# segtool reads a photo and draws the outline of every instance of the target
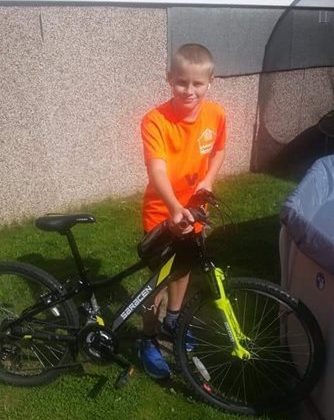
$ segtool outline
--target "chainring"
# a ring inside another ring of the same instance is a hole
[[[103,326],[94,324],[85,326],[81,329],[78,335],[78,339],[79,347],[80,351],[90,358],[91,360],[99,362],[109,362],[113,360],[113,357],[116,352],[117,345],[115,336],[113,332],[109,329]]]

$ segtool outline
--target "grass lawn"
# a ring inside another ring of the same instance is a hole
[[[121,370],[116,366],[99,366],[88,364],[82,370],[72,371],[48,385],[34,388],[17,388],[0,383],[0,419],[71,419],[86,420],[131,418],[147,420],[152,419],[250,419],[220,412],[194,399],[182,381],[176,377],[164,384],[153,381],[142,372],[138,364],[133,342],[128,341],[124,347],[127,356],[138,368],[133,378],[126,387],[118,391],[113,390],[113,382]],[[216,191],[232,211],[233,224],[227,219],[225,229],[218,227],[212,231],[209,242],[214,261],[223,268],[229,265],[233,275],[256,276],[279,282],[279,265],[278,242],[279,227],[278,213],[284,199],[294,186],[294,182],[263,175],[254,174],[229,178],[218,183]],[[136,261],[136,245],[142,235],[140,195],[122,200],[105,201],[79,210],[95,214],[98,224],[77,225],[73,230],[86,265],[92,276],[115,273]],[[58,234],[39,231],[31,221],[21,225],[2,228],[0,236],[0,260],[18,260],[34,264],[48,271],[63,281],[74,271],[66,240]],[[114,308],[130,293],[146,280],[148,274],[143,271],[127,280],[113,292],[108,291],[103,294],[112,301],[110,307]],[[135,316],[122,334],[137,338],[139,318]],[[107,376],[107,382],[95,399],[89,396],[101,375]],[[274,419],[289,419],[289,415],[281,415]]]

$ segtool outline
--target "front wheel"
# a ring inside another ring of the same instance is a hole
[[[71,353],[70,341],[65,341],[71,334],[71,329],[78,328],[78,313],[72,301],[66,301],[44,310],[32,317],[21,322],[16,327],[17,334],[6,326],[18,318],[24,310],[31,307],[39,301],[41,296],[46,295],[52,291],[60,290],[60,285],[52,276],[36,267],[27,264],[15,262],[2,262],[0,266],[0,380],[10,384],[26,386],[37,385],[51,381],[60,373],[60,367],[69,360]],[[58,340],[53,337],[65,335],[65,340]]]
[[[229,279],[226,287],[227,292],[242,333],[241,345],[250,353],[250,359],[241,359],[232,354],[232,346],[228,331],[223,322],[221,311],[214,304],[212,299],[199,292],[185,306],[180,316],[175,349],[177,362],[186,381],[199,397],[221,409],[242,414],[259,414],[266,411],[281,409],[296,403],[303,399],[310,391],[320,376],[325,357],[323,338],[319,327],[310,311],[298,300],[292,297],[277,285],[257,279],[247,278]]]

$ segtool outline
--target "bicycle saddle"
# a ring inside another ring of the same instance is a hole
[[[92,223],[96,221],[95,217],[91,215],[87,214],[77,214],[73,215],[49,215],[41,217],[35,220],[35,224],[37,228],[47,231],[56,231],[61,233],[66,231],[78,223]]]

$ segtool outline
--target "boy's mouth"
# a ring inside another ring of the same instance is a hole
[[[185,103],[192,103],[196,101],[196,98],[183,98],[183,100],[181,100]]]

